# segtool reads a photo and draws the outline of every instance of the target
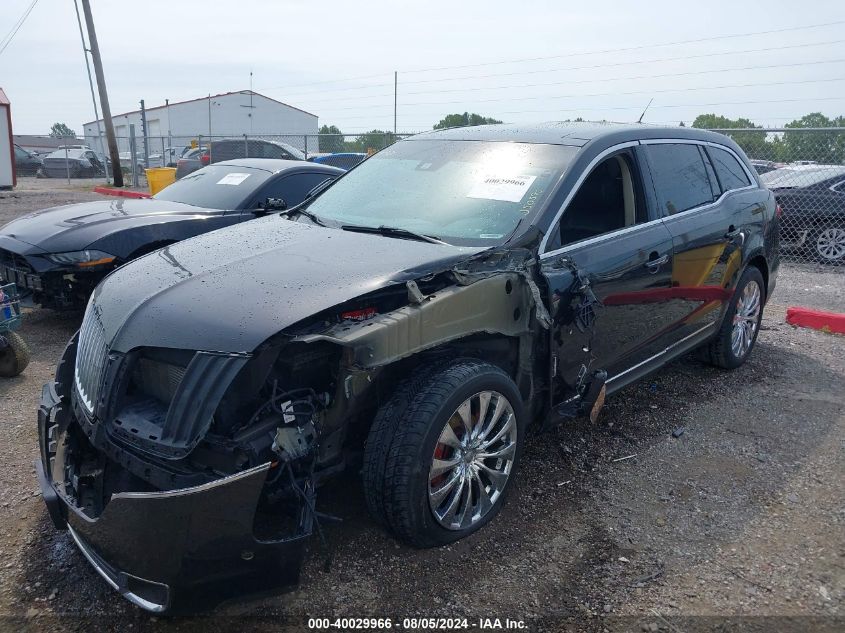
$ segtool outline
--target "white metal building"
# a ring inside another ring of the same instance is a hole
[[[158,151],[162,138],[171,139],[173,146],[188,144],[190,140],[199,136],[226,137],[249,135],[261,136],[289,134],[316,135],[318,131],[318,116],[249,90],[243,90],[146,108],[147,134],[150,139],[150,151]],[[112,116],[120,152],[129,150],[130,123],[134,125],[139,150],[143,147],[140,109]],[[105,132],[101,119],[100,128],[103,138],[98,137],[97,121],[84,123],[84,135],[87,143],[92,149],[106,153]]]

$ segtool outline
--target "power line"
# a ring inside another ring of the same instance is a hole
[[[565,99],[606,96],[627,96],[641,94],[660,94],[678,92],[692,92],[704,90],[716,90],[738,88],[760,87],[822,83],[845,81],[845,77],[819,79],[733,84],[680,88],[673,88],[656,90],[650,89],[622,92],[604,92],[573,95],[546,95],[489,99],[472,99],[471,103],[475,104],[482,103],[493,103],[515,101],[524,101],[546,99]],[[400,103],[404,107],[435,105],[450,105],[467,103],[467,99],[461,100]],[[353,106],[342,108],[333,108],[332,111],[358,110],[364,107],[368,109],[394,107],[385,105],[374,105],[370,106]]]
[[[458,81],[464,81],[468,79],[485,79],[499,77],[548,73],[578,70],[589,70],[634,65],[658,63],[680,60],[677,56],[653,59],[624,61],[589,65],[561,67],[551,69],[529,70],[488,74],[405,81],[401,82],[403,86]],[[725,56],[798,49],[844,43],[845,39],[829,40],[829,41],[739,50],[714,52],[684,56],[682,60],[698,59]],[[387,86],[393,84],[369,84],[371,85],[344,88],[310,91],[301,93],[285,94],[286,98],[305,96],[313,94],[317,94],[363,90],[376,87]]]
[[[22,16],[15,24],[10,31],[0,42],[0,54],[2,54],[15,36],[34,8],[38,1],[39,0],[33,0],[26,10],[24,12]]]
[[[644,75],[626,76],[597,79],[575,80],[570,79],[561,81],[511,85],[480,86],[469,88],[464,87],[453,89],[404,92],[403,96],[465,92],[475,92],[481,90],[528,88],[561,85],[569,85],[645,79],[661,79],[674,77],[693,76],[716,73],[783,68],[817,65],[844,62],[845,58],[782,64],[774,64],[739,67],[735,67],[673,73],[664,73],[653,75]],[[344,98],[311,100],[307,103],[324,103],[340,101],[350,101],[349,96]],[[393,93],[385,93],[377,95],[369,95],[353,98],[362,99],[392,96]]]
[[[733,105],[747,105],[781,103],[804,102],[807,98],[792,98],[794,99],[736,101],[728,102],[692,103],[678,104],[652,105],[649,109],[668,109],[690,107],[713,107]],[[542,113],[577,112],[587,109],[598,111],[611,110],[632,110],[639,111],[643,104],[627,106],[593,106],[573,108],[558,108],[546,110],[524,110],[497,112],[498,116]],[[845,101],[845,96],[836,96],[834,97],[817,97],[812,101],[829,101],[838,100]],[[351,119],[371,118],[372,114],[366,115],[333,117],[340,120]]]
[[[480,67],[513,63],[522,63],[611,53],[626,52],[705,42],[790,32],[835,26],[845,24],[845,19],[831,22],[769,30],[732,34],[685,40],[612,49],[576,52],[550,56],[495,61],[470,64],[406,70],[400,71],[402,74],[417,73]],[[293,84],[260,88],[264,90],[275,90],[288,89],[292,87],[305,87],[313,85],[324,85],[328,83],[339,83],[377,77],[385,77],[390,73],[386,72],[352,78],[345,78],[333,80],[326,80],[301,84]],[[359,88],[388,86],[393,84],[386,83],[360,87]]]
[[[787,32],[820,28],[845,24],[845,19],[831,22],[794,27],[788,27],[770,30],[732,34],[654,44],[640,45],[636,46],[594,51],[579,52],[550,56],[527,58],[453,66],[402,71],[403,74],[419,72],[427,72],[465,68],[469,68],[512,63],[519,63],[600,54],[627,52],[655,48],[697,43],[762,35],[768,35]]]

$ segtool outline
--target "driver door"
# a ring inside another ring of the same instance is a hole
[[[608,389],[613,383],[613,378],[646,359],[665,344],[668,330],[679,317],[668,310],[662,300],[672,283],[672,236],[647,202],[640,167],[640,150],[635,145],[608,155],[590,169],[567,200],[561,216],[551,229],[548,250],[541,255],[541,272],[548,286],[550,311],[552,318],[551,347],[554,405],[576,394],[597,370],[607,371]]]

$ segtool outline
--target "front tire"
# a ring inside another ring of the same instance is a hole
[[[15,377],[24,371],[30,361],[31,355],[30,350],[25,340],[16,333],[10,331],[1,335],[7,341],[7,346],[0,350],[0,377],[7,378]]]
[[[737,284],[717,336],[700,349],[703,360],[713,365],[727,369],[734,369],[743,364],[750,354],[756,342],[760,327],[765,299],[765,285],[762,274],[758,268],[750,266],[744,272]]]
[[[476,531],[495,517],[502,505],[517,467],[525,434],[525,413],[518,389],[509,376],[498,367],[475,359],[462,359],[428,370],[402,384],[379,412],[368,437],[364,458],[364,490],[371,513],[401,540],[416,547],[432,547],[456,541]]]

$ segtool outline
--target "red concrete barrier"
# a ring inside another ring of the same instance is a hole
[[[786,318],[787,323],[797,326],[804,327],[830,332],[845,334],[845,314],[841,313],[835,313],[800,307],[791,307],[787,309]]]
[[[100,186],[93,188],[94,192],[99,194],[138,199],[147,198],[151,197],[150,193]]]

